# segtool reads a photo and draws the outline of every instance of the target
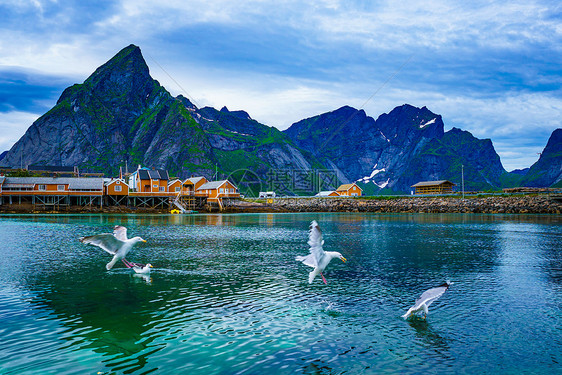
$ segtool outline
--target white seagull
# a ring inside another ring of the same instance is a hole
[[[146,274],[150,273],[151,269],[153,266],[149,263],[145,265],[133,263],[136,264],[132,267],[136,274]]]
[[[324,241],[322,237],[322,232],[317,222],[312,220],[310,227],[308,244],[310,247],[310,254],[306,256],[297,256],[295,261],[300,261],[306,265],[314,268],[314,270],[309,273],[309,284],[311,284],[316,276],[320,274],[325,284],[328,284],[322,273],[333,258],[338,258],[345,262],[347,260],[338,252],[328,251],[324,251],[323,248]]]
[[[113,267],[118,260],[122,260],[125,265],[129,268],[137,265],[129,262],[124,258],[134,245],[139,242],[147,242],[139,236],[127,239],[127,228],[117,225],[114,228],[113,234],[107,233],[84,237],[80,237],[79,241],[85,244],[91,244],[101,248],[113,256],[113,259],[106,265],[106,269],[109,270]]]
[[[424,320],[427,316],[428,312],[428,308],[431,304],[433,302],[442,296],[449,287],[452,284],[448,281],[443,284],[425,291],[415,302],[414,306],[410,307],[408,311],[402,316],[404,319],[408,319],[412,315],[413,315],[422,310],[424,314]]]

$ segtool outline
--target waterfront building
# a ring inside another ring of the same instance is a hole
[[[415,195],[430,194],[451,194],[453,187],[457,185],[447,180],[439,180],[437,181],[427,181],[419,182],[411,186],[415,189]]]
[[[206,196],[208,201],[216,201],[221,198],[240,198],[240,195],[236,186],[227,180],[221,180],[217,181],[213,181],[202,184],[199,188],[195,190],[195,196]]]
[[[349,184],[344,184],[337,188],[336,193],[340,196],[354,197],[361,196],[362,194],[362,190],[356,183],[353,183]]]
[[[139,193],[163,193],[168,192],[168,184],[169,176],[167,171],[158,169],[158,170],[151,169],[139,166],[137,170],[130,175],[129,180],[129,186],[131,191]]]

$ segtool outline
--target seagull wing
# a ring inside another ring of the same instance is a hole
[[[318,265],[325,254],[323,247],[324,242],[321,229],[316,221],[312,221],[310,227],[309,237],[308,244],[310,247],[310,253],[314,259],[315,267]]]
[[[101,248],[112,255],[115,255],[120,248],[124,245],[124,242],[116,238],[113,234],[105,233],[106,234],[101,234],[90,236],[83,237],[79,238],[80,242],[87,244],[91,244],[97,246]]]
[[[310,227],[308,244],[310,247],[310,254],[306,256],[297,256],[295,260],[303,262],[303,264],[307,265],[311,267],[316,268],[325,254],[325,252],[322,247],[324,243],[321,229],[316,221],[312,221]]]
[[[439,287],[436,287],[428,290],[423,293],[422,294],[416,301],[414,307],[415,309],[419,308],[422,304],[424,304],[428,307],[429,307],[431,303],[439,298],[444,294],[447,289],[447,287],[443,286]]]
[[[126,241],[127,239],[127,231],[126,227],[118,225],[115,225],[113,233],[114,237],[121,241]]]

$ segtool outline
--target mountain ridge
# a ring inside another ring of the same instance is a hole
[[[120,166],[141,164],[149,167],[166,169],[181,178],[196,174],[212,177],[217,171],[224,177],[232,176],[238,171],[249,171],[259,179],[259,189],[272,188],[272,182],[295,185],[295,175],[310,182],[308,191],[335,188],[333,178],[328,185],[310,170],[335,174],[338,183],[358,181],[371,192],[409,192],[411,185],[422,180],[447,179],[458,182],[464,171],[467,188],[478,190],[497,189],[525,179],[541,184],[549,181],[529,178],[538,175],[545,165],[539,164],[524,175],[506,173],[490,139],[476,139],[469,132],[454,128],[445,133],[443,118],[426,107],[419,108],[406,104],[397,107],[375,119],[367,115],[364,110],[346,106],[296,122],[284,131],[257,122],[244,110],[231,111],[225,106],[219,110],[211,107],[198,108],[188,99],[181,95],[174,97],[152,77],[139,47],[131,44],[95,70],[83,83],[73,85],[63,90],[55,106],[34,122],[20,139],[0,157],[0,165],[13,166],[22,164],[78,165],[83,171],[96,171],[115,176]],[[295,192],[295,186],[289,186],[285,192]],[[548,150],[558,147],[556,141]]]

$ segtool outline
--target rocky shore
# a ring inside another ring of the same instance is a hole
[[[315,197],[307,198],[276,198],[268,203],[263,200],[242,200],[225,208],[224,212],[229,213],[291,212],[362,212],[385,213],[452,213],[523,214],[562,214],[562,196],[556,196],[545,194],[539,195],[524,195],[473,197],[464,199],[457,197],[365,197],[357,198],[327,197],[319,198]],[[170,214],[170,209],[162,209],[119,207],[68,207],[58,210],[41,209],[35,208],[31,205],[2,205],[0,209],[0,214],[14,213],[21,214],[78,213],[105,213],[124,214],[128,213],[149,214]],[[199,213],[217,212],[217,208],[205,207]]]
[[[395,198],[391,197],[379,198],[282,198],[274,199],[272,203],[258,203],[248,204],[244,207],[231,207],[229,211],[234,212],[260,212],[354,212],[397,213],[487,213],[494,214],[498,213],[517,214],[562,214],[562,202],[548,195],[522,195],[520,196],[503,196],[473,197],[464,199],[457,197],[413,197]]]

